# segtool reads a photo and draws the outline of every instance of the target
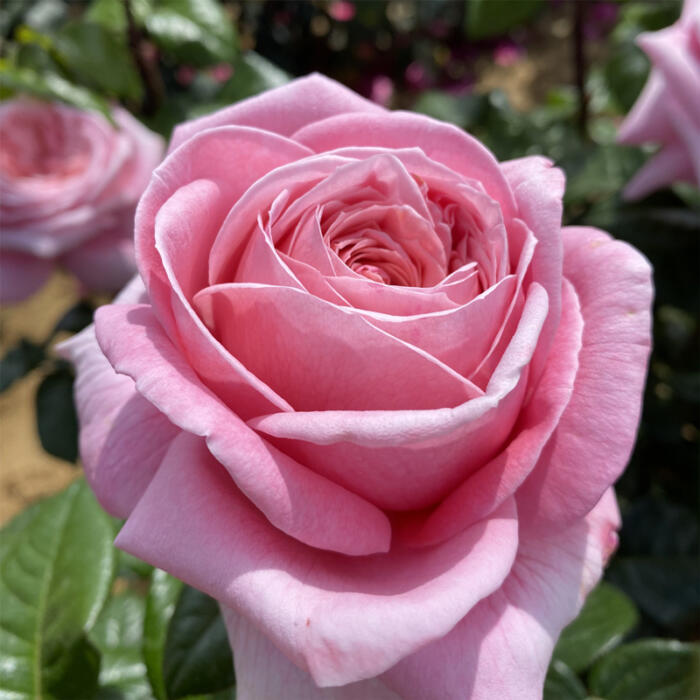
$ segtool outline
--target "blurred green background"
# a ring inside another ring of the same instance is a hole
[[[624,519],[619,550],[581,617],[563,637],[550,672],[545,696],[550,700],[592,696],[628,700],[700,697],[697,642],[700,632],[698,429],[700,425],[700,193],[690,185],[676,185],[632,204],[622,202],[619,191],[654,149],[618,146],[615,131],[646,81],[650,64],[633,41],[640,32],[663,28],[679,17],[680,2],[608,2],[552,0],[490,0],[255,2],[204,0],[5,0],[0,11],[0,95],[31,94],[109,113],[109,103],[118,100],[152,128],[167,136],[175,124],[313,71],[321,71],[387,107],[416,110],[459,125],[486,143],[501,160],[535,153],[547,155],[566,171],[565,223],[598,226],[638,247],[653,263],[655,283],[654,345],[638,442],[630,465],[616,487]],[[114,524],[94,507],[85,488],[78,484],[52,501],[28,511],[7,527],[2,539],[0,588],[11,600],[16,554],[53,530],[60,544],[39,553],[32,565],[39,591],[58,561],[68,574],[77,564],[64,554],[65,543],[79,541],[94,554],[84,554],[76,591],[61,590],[52,602],[69,610],[57,622],[40,609],[33,623],[42,631],[29,653],[43,671],[19,696],[10,663],[0,664],[0,697],[31,697],[43,687],[57,697],[185,697],[218,691],[231,698],[233,677],[216,609],[207,598],[111,549]],[[3,391],[37,365],[46,369],[37,400],[39,434],[46,449],[59,458],[76,461],[75,421],[71,406],[71,372],[44,345],[23,341],[8,350],[0,365]],[[0,614],[0,653],[16,661],[22,655],[9,640],[18,622],[8,603]],[[59,330],[74,332],[89,323],[95,300],[84,300],[56,323]],[[83,503],[84,517],[103,524],[87,538],[72,502]],[[63,511],[73,513],[58,534],[48,524]],[[188,646],[187,635],[200,634],[209,655]],[[177,674],[184,657],[193,659],[188,674]],[[188,619],[202,622],[196,633],[184,626]],[[83,600],[80,612],[70,600]]]

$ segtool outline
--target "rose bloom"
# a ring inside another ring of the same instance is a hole
[[[58,263],[72,272],[88,291],[117,292],[135,273],[133,247],[133,219],[136,205],[163,153],[164,145],[161,138],[150,131],[123,109],[114,109],[115,128],[101,115],[58,104],[20,98],[0,103],[0,299],[6,302],[20,301],[39,289]]]
[[[625,198],[632,200],[639,199],[660,188],[678,181],[688,181],[700,187],[700,0],[685,0],[681,17],[675,24],[658,32],[641,34],[636,41],[651,60],[652,68],[648,81],[632,109],[621,126],[618,135],[618,141],[628,144],[658,143],[662,147],[629,182],[624,191]]]
[[[563,626],[573,619],[615,547],[619,516],[611,485],[623,469],[633,445],[649,348],[650,266],[634,248],[592,228],[561,228],[563,174],[539,156],[499,164],[482,144],[455,127],[416,114],[387,111],[325,78],[313,75],[176,128],[168,158],[156,171],[136,213],[136,246],[140,274],[115,303],[97,310],[96,323],[64,347],[78,367],[76,395],[82,425],[81,450],[88,479],[106,510],[126,520],[116,544],[213,596],[220,602],[233,646],[239,700],[539,698],[553,646]]]

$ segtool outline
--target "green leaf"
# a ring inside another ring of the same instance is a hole
[[[24,376],[41,363],[45,356],[43,347],[25,339],[21,339],[18,344],[8,350],[4,357],[0,361],[0,392],[5,391],[15,381]]]
[[[61,653],[56,664],[48,668],[44,678],[46,688],[51,697],[60,700],[73,700],[79,697],[89,697],[97,690],[101,659],[99,652],[83,634],[67,651]]]
[[[622,639],[638,623],[638,614],[632,602],[621,592],[607,583],[600,583],[589,595],[578,617],[564,629],[554,651],[553,658],[562,661],[576,673],[585,669],[598,657],[618,644]]]
[[[36,398],[37,427],[42,446],[48,453],[70,462],[75,462],[78,455],[78,423],[73,398],[73,385],[74,379],[72,371],[66,367],[59,367],[44,378],[38,388]]]
[[[543,4],[541,0],[467,0],[466,24],[467,36],[471,39],[481,39],[506,33],[510,29],[524,23],[533,17]]]
[[[700,585],[698,585],[698,559],[694,556],[684,557],[622,557],[617,559],[609,572],[609,579],[630,595],[643,611],[663,626],[678,629],[695,624],[700,614]]]
[[[109,95],[132,100],[139,100],[142,92],[141,81],[123,34],[115,34],[98,24],[80,21],[65,25],[54,39],[54,48],[62,64],[69,73],[77,78],[81,83],[99,90]]]
[[[660,639],[646,639],[619,647],[598,661],[593,668],[589,677],[589,685],[592,693],[606,700],[687,700],[700,697],[700,645]]]
[[[255,52],[249,51],[239,57],[234,66],[234,72],[232,78],[223,86],[218,98],[221,107],[285,84],[291,79],[288,74]]]
[[[100,690],[97,698],[105,698],[118,695],[124,700],[146,700],[152,696],[146,673],[146,668],[141,652],[145,602],[143,598],[128,590],[111,598],[104,608],[90,634],[90,638],[102,652],[102,663],[99,676]]]
[[[185,696],[216,692],[232,686],[235,681],[232,657],[225,626],[217,602],[205,594],[185,585],[180,595],[168,629],[163,666],[166,690],[168,698],[180,698]]]
[[[29,513],[23,513],[2,530],[3,547],[0,563],[0,646],[3,651],[3,662],[0,666],[0,694],[18,700],[42,697],[50,685],[61,688],[75,677],[76,665],[84,671],[88,681],[96,660],[88,645],[81,642],[81,637],[92,628],[107,598],[114,572],[113,529],[109,518],[102,510],[84,481],[80,480],[58,495],[31,508]]]
[[[543,700],[585,700],[586,696],[586,689],[571,668],[561,661],[555,659],[550,666],[545,680],[543,696]]]
[[[628,112],[638,97],[649,73],[649,62],[644,53],[631,41],[625,41],[614,47],[608,60],[603,69],[603,74],[609,90],[617,105],[622,112]]]
[[[59,320],[53,330],[53,334],[63,331],[71,333],[78,333],[93,322],[94,307],[89,301],[81,300],[69,308]]]
[[[151,581],[146,601],[143,641],[143,656],[146,664],[148,677],[155,697],[159,700],[166,700],[167,696],[163,671],[163,663],[166,639],[170,622],[183,586],[182,582],[159,569],[154,569],[151,575]]]
[[[233,62],[237,53],[237,35],[230,18],[220,4],[214,0],[159,0],[145,19],[145,26],[151,38],[167,53],[177,61],[199,66],[205,66],[220,62]]]
[[[30,68],[17,66],[4,59],[0,59],[0,90],[4,96],[17,93],[27,93],[36,97],[44,99],[61,101],[80,109],[97,111],[103,114],[109,121],[113,122],[107,102],[93,91],[70,82],[56,73],[38,71]]]

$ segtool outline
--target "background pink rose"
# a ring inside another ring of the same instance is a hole
[[[57,263],[71,270],[87,290],[113,292],[118,290],[134,275],[133,218],[136,204],[163,154],[163,141],[120,107],[113,111],[116,128],[99,114],[80,110],[57,103],[48,103],[21,98],[1,103],[0,111],[0,218],[2,229],[0,237],[0,298],[4,301],[18,301],[37,291]]]
[[[156,171],[136,213],[136,246],[140,274],[112,305],[97,310],[96,323],[65,346],[78,369],[76,395],[81,421],[81,451],[88,478],[106,509],[127,520],[117,544],[220,600],[233,644],[239,700],[335,698],[389,699],[538,698],[556,637],[577,612],[615,545],[619,518],[611,485],[625,466],[634,440],[649,348],[650,266],[636,250],[593,228],[561,228],[562,173],[541,157],[499,163],[480,143],[453,126],[414,114],[385,111],[324,77],[312,76],[176,128],[169,156]]]
[[[630,144],[657,143],[661,145],[660,151],[646,163],[624,189],[626,199],[638,199],[662,187],[678,181],[692,182],[700,187],[700,0],[685,0],[681,17],[674,25],[657,32],[640,34],[637,42],[651,60],[652,68],[650,76],[641,94],[620,128],[618,138],[620,142]]]

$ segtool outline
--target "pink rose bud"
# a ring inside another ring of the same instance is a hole
[[[453,126],[415,113],[391,112],[322,76],[312,75],[176,127],[168,155],[142,197],[135,220],[139,274],[114,303],[97,310],[95,324],[62,347],[77,365],[76,399],[81,425],[81,452],[87,478],[106,510],[125,520],[117,545],[215,597],[222,607],[235,657],[238,698],[421,700],[539,698],[556,638],[600,577],[620,520],[612,485],[625,467],[635,438],[650,342],[651,270],[641,253],[595,228],[562,226],[563,173],[542,156],[499,162],[479,141]]]
[[[133,220],[136,204],[147,184],[153,169],[161,160],[164,148],[162,140],[121,108],[114,108],[115,128],[103,116],[63,105],[20,98],[0,104],[0,219],[3,225],[0,240],[0,298],[6,302],[20,301],[39,289],[57,264],[65,267],[76,276],[86,290],[112,292],[118,291],[135,272],[133,249]]]
[[[656,190],[678,181],[692,182],[700,188],[700,0],[685,0],[681,17],[675,24],[658,32],[641,34],[636,41],[651,60],[652,68],[648,81],[619,130],[618,139],[621,143],[632,144],[659,143],[660,149],[629,182],[624,191],[625,198],[631,200],[639,199]]]

